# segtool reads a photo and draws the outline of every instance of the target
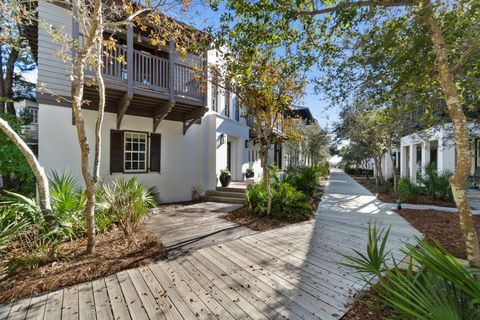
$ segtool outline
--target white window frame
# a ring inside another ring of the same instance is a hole
[[[32,115],[32,124],[38,124],[38,108],[36,107],[29,107],[28,110]]]
[[[148,164],[148,144],[149,142],[148,137],[148,133],[144,132],[128,131],[124,131],[124,138],[123,157],[124,155],[123,168],[125,173],[143,173],[148,171],[147,162]],[[138,147],[137,150],[131,150],[127,150],[127,137],[130,136],[132,140],[131,143],[133,147],[133,143],[138,143]],[[144,150],[140,150],[140,146],[142,142],[133,142],[134,136],[144,137],[144,143],[145,145]],[[133,154],[144,154],[144,160],[139,160],[140,156],[137,157],[137,160],[133,160]],[[132,169],[134,161],[138,164],[136,169]],[[144,163],[144,169],[139,169],[142,162]],[[127,160],[127,153],[131,154],[130,160]],[[127,163],[128,161],[131,165],[130,169],[127,169]]]

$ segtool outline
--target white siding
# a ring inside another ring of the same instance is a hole
[[[55,26],[57,30],[65,34],[71,35],[72,27],[72,15],[70,10],[61,7],[45,1],[39,1],[38,10],[39,21],[38,40],[38,86],[45,85],[47,89],[56,95],[71,96],[71,90],[70,69],[59,55],[62,48],[63,44],[54,42],[51,35],[47,32],[46,25],[51,25]]]
[[[135,176],[147,186],[157,186],[162,201],[167,202],[187,200],[191,200],[191,187],[195,185],[202,185],[202,170],[203,166],[202,151],[203,136],[199,125],[193,125],[184,137],[182,123],[163,120],[156,132],[161,134],[161,173],[117,174],[113,174],[113,177],[127,177]],[[40,140],[39,149],[39,162],[44,165],[47,176],[53,170],[60,172],[70,170],[81,182],[80,150],[76,130],[71,121],[71,109],[62,107],[41,104],[39,110],[39,136]],[[112,178],[110,171],[110,130],[116,128],[116,114],[106,113],[102,131],[103,143],[100,173],[103,178]],[[122,123],[122,130],[151,131],[152,125],[152,119],[126,115]],[[91,145],[91,157],[90,162],[92,162],[94,149],[93,136],[96,111],[84,111],[88,138]]]

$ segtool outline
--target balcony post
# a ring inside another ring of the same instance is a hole
[[[207,107],[208,105],[208,76],[209,72],[208,67],[208,50],[207,48],[204,52],[204,59],[203,64],[204,62],[204,66],[205,78],[204,76],[205,85],[203,95],[204,106]]]
[[[128,108],[133,97],[134,77],[134,50],[133,45],[134,41],[133,36],[133,27],[130,23],[127,27],[127,55],[126,59],[127,63],[127,91],[124,95],[120,101],[117,111],[117,129],[120,129],[123,118]]]
[[[175,65],[177,57],[176,51],[175,48],[175,42],[173,41],[169,41],[169,76],[170,96],[170,102],[171,104],[175,104]]]
[[[133,95],[134,75],[134,49],[133,45],[134,41],[133,31],[133,27],[130,23],[127,28],[127,55],[126,59],[127,63],[127,94],[129,95]]]

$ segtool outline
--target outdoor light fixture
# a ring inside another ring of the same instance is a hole
[[[220,145],[223,145],[225,142],[225,134],[222,133],[219,138]]]
[[[402,209],[401,202],[401,200],[399,199],[396,200],[397,205],[397,209],[400,210]]]

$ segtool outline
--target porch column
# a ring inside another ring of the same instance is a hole
[[[417,170],[416,165],[416,146],[414,143],[410,143],[409,148],[410,152],[409,153],[410,157],[409,158],[409,167],[410,171],[409,176],[412,181],[416,181],[416,174]]]
[[[430,162],[430,142],[428,141],[426,141],[422,143],[421,150],[421,166],[422,164],[421,172],[423,176],[425,173],[425,168]]]

